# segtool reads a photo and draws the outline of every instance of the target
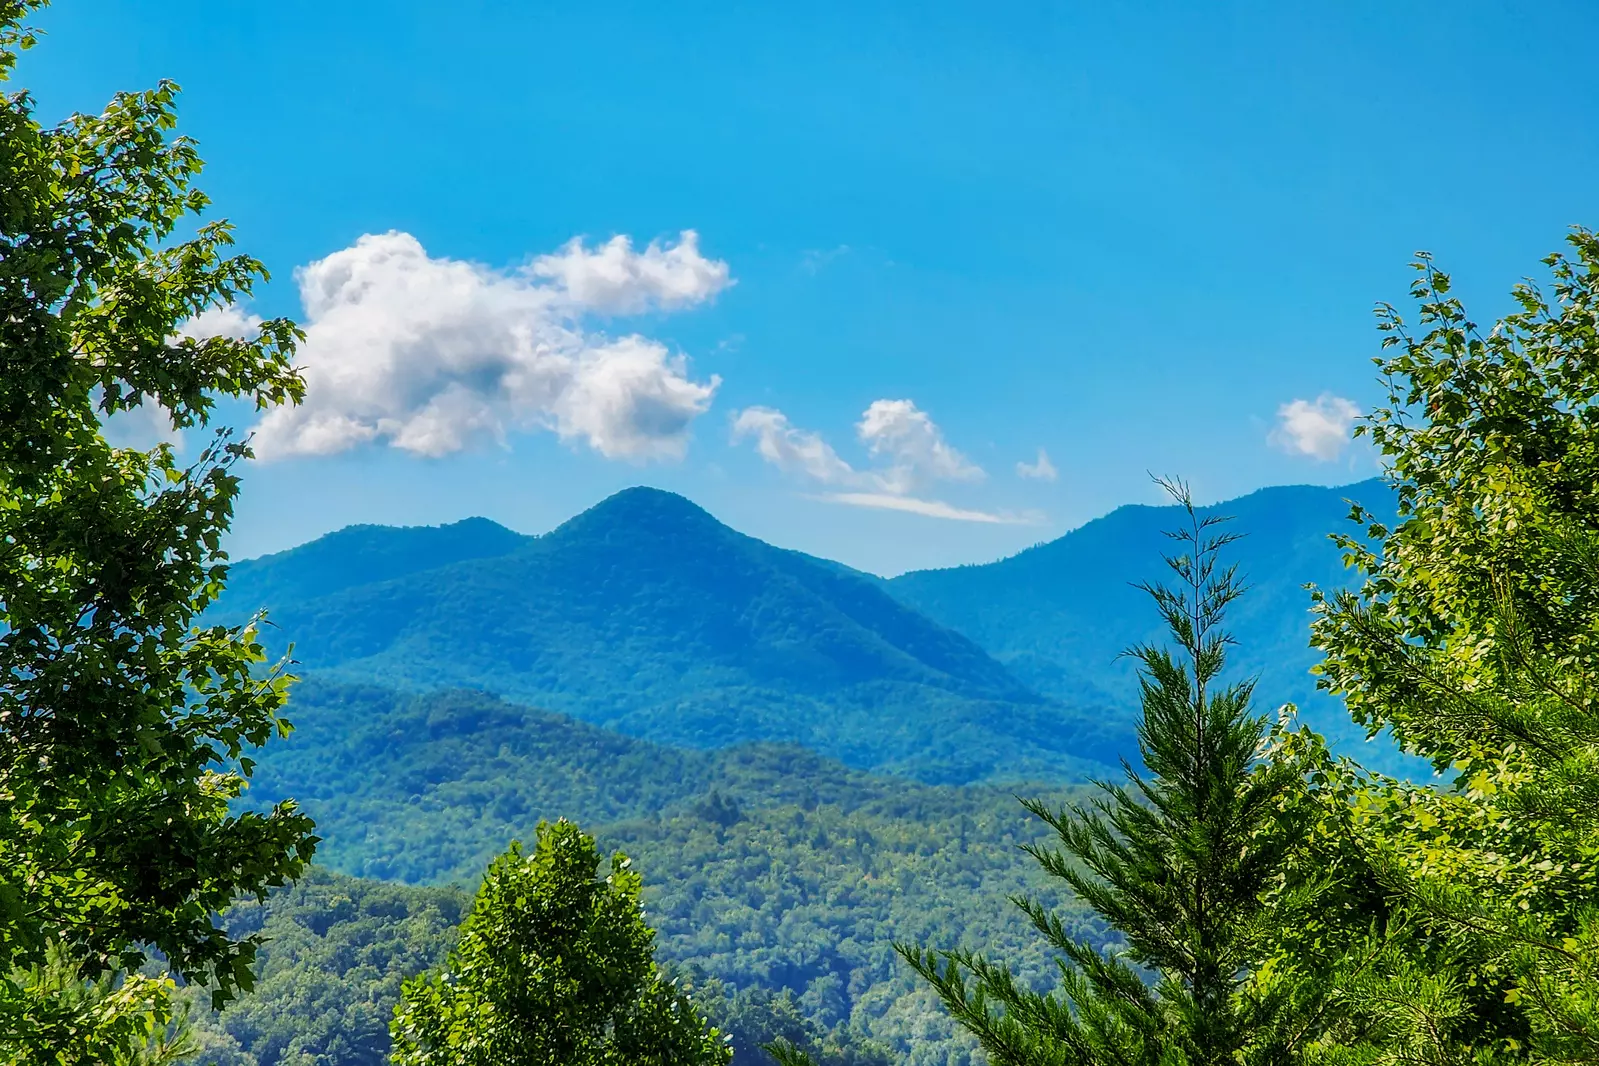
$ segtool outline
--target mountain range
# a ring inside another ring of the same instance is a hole
[[[1069,704],[1085,690],[1118,708],[1130,711],[1138,694],[1134,659],[1120,654],[1134,644],[1165,641],[1163,628],[1140,584],[1172,577],[1161,558],[1178,547],[1166,534],[1184,522],[1176,507],[1126,505],[1057,539],[991,564],[908,573],[887,583],[889,591],[902,602],[972,639],[1033,690]],[[1397,770],[1407,767],[1384,742],[1366,745],[1364,731],[1349,721],[1340,703],[1316,689],[1311,669],[1319,656],[1309,645],[1310,599],[1307,583],[1329,590],[1344,587],[1353,580],[1329,534],[1358,532],[1348,520],[1351,500],[1386,520],[1394,515],[1393,491],[1376,479],[1341,487],[1287,486],[1270,488],[1199,510],[1200,517],[1228,516],[1227,529],[1242,537],[1226,549],[1225,561],[1236,562],[1247,591],[1229,610],[1225,625],[1238,642],[1231,655],[1235,675],[1256,677],[1256,710],[1268,714],[1284,703],[1296,703],[1302,718],[1338,747],[1377,768]]]
[[[1157,615],[1136,582],[1160,578],[1175,507],[1125,506],[1058,539],[992,564],[911,573],[887,580],[741,535],[679,495],[640,487],[619,493],[541,537],[521,535],[480,517],[440,527],[351,527],[285,552],[235,564],[215,619],[237,622],[263,606],[304,672],[412,690],[474,687],[667,745],[705,750],[755,742],[796,743],[859,768],[906,774],[928,782],[1076,779],[1097,775],[1131,750],[1137,683],[1123,649],[1160,636]],[[1304,486],[1266,489],[1208,510],[1235,515],[1236,557],[1253,587],[1230,617],[1239,669],[1259,676],[1262,712],[1289,701],[1301,704],[1306,719],[1346,749],[1362,739],[1333,701],[1314,692],[1305,582],[1335,588],[1347,579],[1328,533],[1340,528],[1351,497],[1379,512],[1392,508],[1385,486],[1372,480],[1336,490]],[[1379,745],[1359,752],[1366,761],[1388,767],[1391,753]]]
[[[351,527],[282,553],[235,564],[216,620],[240,621],[264,606],[306,675],[288,707],[296,731],[259,751],[248,805],[294,797],[318,823],[320,871],[298,890],[229,913],[237,931],[269,934],[258,992],[201,1027],[223,1066],[270,1066],[303,1061],[372,1066],[388,1059],[387,1022],[402,978],[438,960],[465,899],[458,890],[423,886],[471,884],[490,857],[549,817],[569,817],[638,861],[662,958],[738,989],[788,995],[813,1025],[865,1034],[913,1066],[972,1066],[981,1056],[893,954],[892,943],[981,947],[1014,964],[1024,981],[1047,982],[1052,960],[1009,896],[1034,894],[1091,944],[1112,947],[1112,934],[1017,847],[1048,839],[1014,797],[1083,801],[1081,782],[1133,751],[1137,680],[1121,649],[1162,635],[1141,581],[1158,579],[1180,514],[1171,507],[1127,507],[1001,562],[882,578],[742,536],[678,495],[637,488],[612,497],[544,536],[525,536],[480,518],[438,527]],[[1350,497],[1381,513],[1393,505],[1379,482],[1337,488],[1271,488],[1202,512],[1235,515],[1233,555],[1253,587],[1231,614],[1237,673],[1258,675],[1259,711],[1296,700],[1310,722],[1348,748],[1361,740],[1334,700],[1314,692],[1305,582],[1335,587],[1348,580],[1328,533],[1340,528]],[[1393,768],[1392,751],[1378,743],[1358,752],[1368,765]]]
[[[857,767],[905,773],[929,781],[959,782],[997,778],[1080,778],[1114,759],[1119,739],[1101,714],[1081,714],[1029,689],[972,641],[897,601],[877,580],[734,532],[682,497],[646,488],[619,493],[542,537],[521,537],[479,519],[437,529],[348,529],[302,547],[235,566],[219,617],[234,621],[264,605],[304,671],[333,678],[421,690],[450,687],[479,688],[660,743],[706,749],[760,741],[796,742]]]

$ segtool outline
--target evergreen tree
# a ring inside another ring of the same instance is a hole
[[[1025,805],[1054,829],[1060,846],[1028,848],[1046,872],[1064,881],[1126,940],[1124,952],[1105,955],[1072,938],[1061,919],[1033,899],[1015,901],[1062,957],[1059,991],[1045,994],[1022,986],[1007,967],[973,952],[900,949],[909,963],[934,986],[953,1016],[976,1036],[995,1066],[1078,1064],[1231,1066],[1241,1061],[1279,1062],[1294,1051],[1295,1030],[1285,1024],[1294,996],[1257,992],[1253,978],[1272,953],[1273,894],[1289,844],[1280,814],[1298,781],[1289,770],[1257,759],[1266,726],[1250,709],[1252,682],[1222,683],[1230,639],[1220,627],[1227,607],[1244,591],[1232,567],[1222,567],[1218,556],[1236,535],[1217,528],[1225,519],[1197,514],[1185,485],[1165,485],[1186,510],[1190,524],[1172,535],[1183,549],[1166,560],[1178,578],[1174,587],[1146,585],[1175,642],[1177,654],[1151,645],[1131,649],[1141,666],[1143,717],[1137,734],[1145,773],[1126,767],[1127,785],[1103,783],[1099,800],[1056,811],[1034,801]]]
[[[715,1029],[708,1027],[687,997],[663,976],[653,960],[653,931],[645,924],[640,904],[641,878],[620,853],[612,858],[610,873],[601,881],[596,843],[569,821],[539,824],[534,854],[525,857],[517,844],[490,865],[459,939],[442,970],[407,981],[393,1021],[394,1063],[404,1066],[727,1066],[731,1054]]]
[[[86,981],[138,968],[152,947],[183,977],[212,985],[220,1001],[249,982],[255,941],[227,935],[215,916],[239,896],[257,896],[300,875],[315,842],[309,821],[287,802],[269,812],[235,813],[230,808],[252,771],[248,751],[288,729],[280,716],[290,678],[259,668],[264,656],[253,626],[200,626],[199,617],[223,587],[226,556],[221,549],[239,484],[232,467],[251,455],[247,443],[208,428],[219,399],[265,407],[298,399],[304,388],[291,363],[298,332],[286,319],[265,322],[243,339],[183,335],[196,317],[246,296],[265,273],[258,260],[230,254],[226,222],[198,223],[207,198],[193,186],[201,165],[192,143],[172,135],[176,88],[165,83],[147,92],[117,94],[100,116],[76,115],[51,128],[38,123],[27,92],[0,93],[0,1058],[54,1055],[47,1033],[62,1003],[25,973],[58,956]],[[190,436],[212,436],[187,465],[169,443],[144,450],[112,446],[104,420],[137,408],[152,412]],[[0,80],[9,80],[20,51],[34,43],[22,23],[40,0],[0,0]]]

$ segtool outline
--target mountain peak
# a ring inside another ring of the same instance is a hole
[[[689,532],[702,536],[731,531],[707,511],[680,494],[648,486],[636,486],[619,491],[571,519],[552,532],[553,537],[600,537],[612,531],[623,531],[635,535],[674,536]]]

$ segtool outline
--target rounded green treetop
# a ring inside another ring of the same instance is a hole
[[[525,856],[517,843],[490,865],[456,947],[442,969],[407,981],[392,1026],[395,1064],[414,1066],[725,1066],[731,1055],[719,1033],[704,1022],[686,996],[662,976],[653,959],[653,936],[640,907],[641,878],[622,854],[612,857],[609,876],[599,878],[600,857],[593,839],[565,820],[539,824],[534,854]]]

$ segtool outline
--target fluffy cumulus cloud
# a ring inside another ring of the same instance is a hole
[[[1296,399],[1278,407],[1278,424],[1272,432],[1271,439],[1276,446],[1289,453],[1309,456],[1321,461],[1333,461],[1341,455],[1350,442],[1352,430],[1360,411],[1353,401],[1324,392],[1314,401]]]
[[[636,334],[609,336],[588,325],[590,318],[682,309],[707,301],[732,283],[726,263],[704,258],[692,230],[673,243],[637,249],[623,236],[590,249],[579,239],[514,271],[429,255],[415,237],[401,232],[363,236],[353,245],[297,270],[306,337],[298,353],[307,383],[306,401],[299,407],[274,409],[258,424],[255,441],[261,459],[330,454],[374,441],[425,456],[442,456],[517,430],[547,429],[611,458],[645,461],[682,457],[692,421],[707,410],[720,380],[693,378],[686,360],[658,341]]]
[[[984,478],[984,472],[947,444],[940,429],[910,400],[885,400],[871,403],[857,425],[857,434],[873,457],[888,462],[880,476],[886,488],[898,493],[911,493],[931,483],[942,481],[975,481]]]
[[[910,400],[882,400],[871,403],[856,426],[857,436],[875,463],[860,469],[845,460],[817,433],[793,426],[784,412],[768,407],[749,407],[734,416],[732,431],[733,441],[751,440],[761,457],[781,470],[823,490],[820,498],[845,505],[900,511],[953,520],[998,523],[1022,522],[1030,519],[957,507],[926,495],[937,483],[980,481],[986,474],[947,443],[939,427]]]
[[[555,254],[538,257],[530,267],[532,275],[553,281],[571,301],[592,311],[607,314],[637,314],[654,308],[675,309],[694,305],[732,284],[727,263],[706,259],[699,251],[697,233],[686,230],[675,245],[665,246],[652,242],[642,253],[635,250],[629,237],[622,234],[591,250],[576,237]]]
[[[1025,479],[1040,480],[1048,482],[1055,482],[1058,478],[1058,471],[1050,459],[1045,449],[1039,448],[1036,462],[1030,463],[1021,460],[1015,465],[1016,475]]]

